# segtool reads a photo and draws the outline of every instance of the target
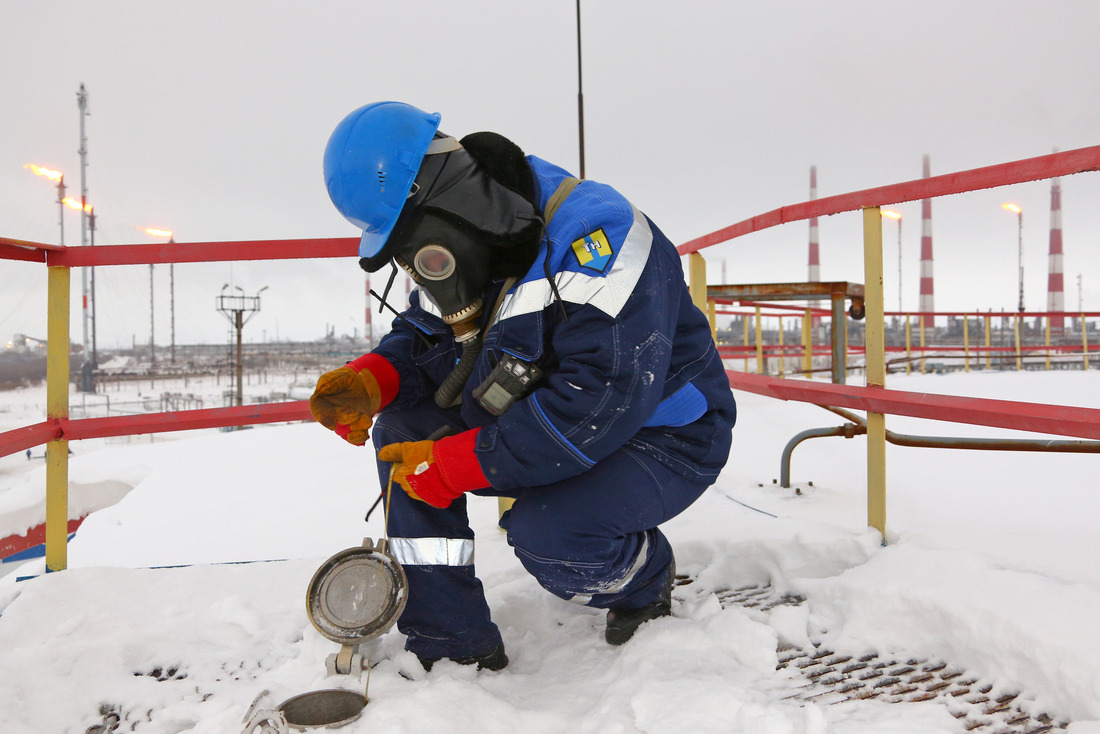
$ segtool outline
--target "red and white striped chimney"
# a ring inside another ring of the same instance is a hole
[[[820,282],[820,274],[819,237],[818,219],[816,216],[810,219],[809,230],[809,253],[808,282]],[[810,199],[814,201],[817,197],[817,177],[816,166],[811,166],[810,173]]]
[[[935,311],[934,302],[933,275],[933,251],[931,205],[931,199],[923,199],[921,203],[922,207],[922,223],[921,246],[919,312],[931,312]],[[930,158],[926,153],[923,157],[923,178],[930,178]]]
[[[1061,198],[1060,179],[1055,177],[1052,181],[1051,196],[1051,217],[1049,247],[1049,264],[1047,312],[1065,312],[1064,284]],[[1061,335],[1064,327],[1064,316],[1058,315],[1050,317],[1050,323],[1051,331]]]

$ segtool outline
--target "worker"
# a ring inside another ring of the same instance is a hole
[[[391,551],[408,576],[408,602],[397,626],[426,670],[441,658],[497,671],[509,661],[474,567],[474,536],[467,517],[466,493],[513,498],[499,522],[523,567],[551,594],[579,604],[607,610],[605,640],[622,645],[647,621],[670,614],[675,568],[673,548],[658,526],[686,509],[715,481],[729,455],[736,407],[706,316],[690,300],[677,250],[655,225],[610,185],[575,178],[496,133],[480,132],[457,139],[439,131],[440,116],[400,102],[378,102],[356,109],[336,126],[324,152],[324,176],[329,196],[339,212],[362,232],[358,264],[370,274],[388,265],[406,271],[417,286],[392,329],[371,352],[321,376],[309,405],[316,420],[354,445],[363,445],[372,432],[382,489],[393,486],[387,509]]]

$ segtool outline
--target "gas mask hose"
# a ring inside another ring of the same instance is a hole
[[[451,325],[457,340],[462,343],[462,354],[452,371],[438,388],[434,397],[435,403],[442,408],[449,408],[455,405],[459,399],[467,381],[473,372],[483,345],[483,336],[475,321],[481,312],[480,310],[470,318]]]

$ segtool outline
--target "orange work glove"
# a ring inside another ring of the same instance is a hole
[[[474,451],[478,429],[474,429],[436,441],[429,440],[389,444],[378,451],[378,460],[394,463],[393,478],[410,497],[438,508],[446,508],[457,498],[468,491],[489,487],[490,483],[484,474]]]
[[[397,371],[386,359],[374,354],[367,354],[343,366],[322,375],[309,402],[310,411],[317,421],[354,445],[364,445],[375,414],[396,396],[399,379]]]

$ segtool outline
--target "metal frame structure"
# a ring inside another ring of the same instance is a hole
[[[848,314],[860,321],[864,316],[865,304],[864,285],[841,281],[837,282],[807,282],[743,285],[708,285],[706,290],[709,303],[727,299],[755,302],[790,301],[807,301],[829,299],[831,304],[831,326],[832,382],[843,385],[846,381],[846,329],[837,327],[846,325],[844,307],[846,300],[852,301]],[[757,342],[759,352],[761,345],[758,337]]]

